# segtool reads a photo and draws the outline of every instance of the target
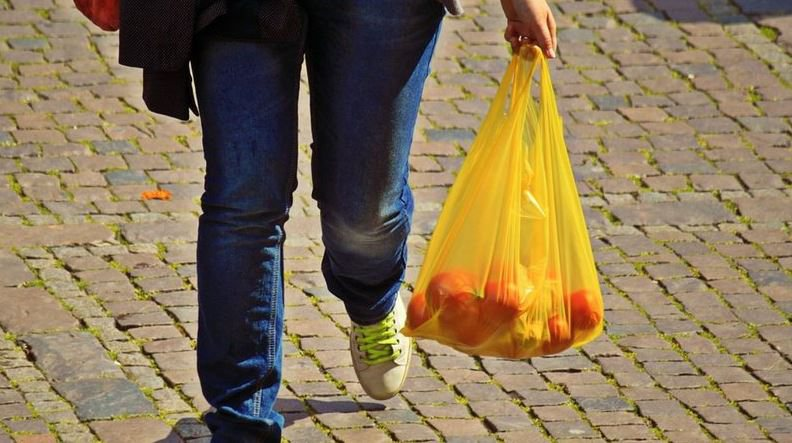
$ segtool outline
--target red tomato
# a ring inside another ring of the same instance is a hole
[[[571,322],[573,331],[590,330],[595,328],[601,323],[602,317],[602,310],[601,305],[594,296],[592,292],[585,289],[581,289],[570,294],[571,314]]]
[[[451,296],[444,305],[438,316],[439,321],[444,333],[446,333],[451,338],[467,346],[476,346],[484,342],[489,336],[489,332],[481,322],[481,303],[478,299],[473,298],[466,294],[460,293],[455,296]]]
[[[517,283],[501,281],[489,281],[485,287],[485,294],[482,309],[482,320],[491,323],[499,324],[511,321],[519,315],[521,310],[521,298],[520,289]]]
[[[572,338],[570,332],[569,325],[560,315],[553,315],[548,320],[547,324],[549,335],[548,339],[543,345],[543,351],[545,355],[553,354],[561,352],[570,347],[572,343]]]
[[[432,279],[427,289],[427,304],[432,314],[439,312],[438,319],[444,334],[455,341],[468,346],[477,346],[488,338],[489,332],[481,325],[481,314],[482,298],[478,296],[475,286],[475,280],[471,274],[463,271],[447,271],[436,275]]]
[[[426,299],[423,293],[416,293],[411,297],[408,307],[407,318],[407,322],[410,328],[417,328],[428,320],[432,316],[427,310]]]
[[[474,299],[479,298],[475,286],[476,280],[470,273],[463,271],[446,271],[435,275],[431,280],[426,290],[427,302],[433,312],[439,311],[448,298],[454,298],[448,302],[455,304],[468,298]]]

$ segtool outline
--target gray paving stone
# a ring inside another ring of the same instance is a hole
[[[137,148],[129,142],[124,140],[114,140],[112,141],[94,141],[91,143],[98,153],[103,154],[110,154],[114,153],[125,154],[133,154],[138,152]]]
[[[122,225],[121,230],[125,238],[132,243],[147,243],[162,242],[185,241],[194,241],[197,237],[197,220],[193,221],[168,221],[144,223],[134,223]]]
[[[32,417],[33,416],[32,412],[28,409],[24,403],[10,403],[6,404],[0,405],[0,419],[13,418],[17,419],[22,418]]]
[[[778,15],[792,13],[792,5],[786,4],[783,2],[777,2],[770,0],[735,0],[735,2],[742,10],[744,12],[748,14],[771,14]]]
[[[589,438],[596,437],[598,434],[586,422],[580,421],[557,421],[544,423],[544,425],[552,436],[558,439],[567,438]]]
[[[615,110],[619,108],[627,106],[628,104],[625,98],[620,96],[606,95],[601,96],[595,96],[589,97],[595,104],[599,110]]]
[[[145,172],[137,170],[115,170],[105,173],[106,180],[112,185],[146,184],[149,179]]]
[[[0,404],[19,403],[24,402],[24,398],[16,391],[12,389],[0,389]]]
[[[624,399],[617,397],[606,397],[602,398],[583,398],[576,400],[582,409],[587,412],[596,411],[628,411],[633,409]]]
[[[0,286],[16,286],[27,281],[34,279],[35,277],[20,258],[8,251],[0,250]]]
[[[117,378],[94,378],[65,382],[54,383],[54,387],[60,394],[75,406],[75,412],[80,420],[90,420],[107,419],[119,416],[156,413],[156,410],[150,400],[146,398],[137,386],[128,380]]]
[[[21,334],[36,332],[76,329],[79,323],[69,312],[64,309],[56,299],[41,288],[0,288],[0,306],[4,306],[0,313],[0,326],[14,333]]]
[[[29,347],[36,364],[52,382],[62,382],[101,377],[102,378],[123,378],[124,374],[116,364],[107,357],[106,351],[94,336],[86,332],[65,332],[56,334],[38,335],[28,335],[21,338]]]
[[[98,224],[64,225],[34,226],[24,226],[4,225],[0,224],[0,247],[19,247],[40,245],[45,246],[59,246],[114,241],[114,233],[106,227]]]
[[[450,141],[471,140],[475,137],[473,131],[469,129],[431,129],[426,131],[428,141]]]
[[[673,225],[699,225],[726,222],[735,220],[734,216],[727,211],[723,206],[717,203],[703,202],[692,203],[672,202],[661,202],[657,203],[644,203],[633,205],[612,206],[610,209],[619,220],[628,225],[647,226],[668,224]]]
[[[734,199],[740,209],[741,214],[749,217],[756,222],[776,222],[792,219],[792,199],[780,197],[760,197],[756,198],[746,198]]]
[[[97,421],[90,424],[91,429],[96,433],[103,442],[108,443],[130,443],[147,442],[170,443],[180,443],[184,441],[172,428],[160,420],[151,418],[133,418],[129,419],[110,421]]]

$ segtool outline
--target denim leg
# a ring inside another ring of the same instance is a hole
[[[206,166],[205,189],[201,199],[202,213],[199,219],[197,258],[199,321],[197,348],[198,371],[205,399],[218,411],[207,414],[206,421],[213,432],[212,442],[279,442],[284,420],[273,408],[281,382],[283,317],[283,266],[282,247],[285,237],[284,228],[296,183],[297,139],[297,99],[302,46],[270,45],[248,41],[208,38],[198,43],[193,61],[198,103],[200,108]]]
[[[313,196],[319,205],[325,252],[321,267],[329,289],[342,300],[351,319],[360,324],[371,324],[383,318],[392,308],[406,268],[407,242],[413,207],[412,195],[408,185],[408,157],[421,96],[444,10],[436,0],[337,0],[333,1],[305,0],[309,24],[306,45],[306,58],[309,76],[313,138],[312,164],[314,185]]]

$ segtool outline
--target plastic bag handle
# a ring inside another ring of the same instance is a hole
[[[522,97],[527,93],[526,88],[530,89],[532,82],[531,80],[538,67],[540,68],[539,91],[539,100],[542,112],[548,112],[552,115],[557,115],[557,107],[547,60],[544,56],[543,51],[537,45],[522,45],[518,53],[513,56],[512,63],[514,67],[510,65],[512,76],[512,98],[517,97]],[[525,68],[526,60],[530,60],[531,64],[527,75],[523,77],[522,72]],[[514,111],[517,101],[512,100],[510,110]]]
[[[537,47],[535,47],[536,58],[541,66],[540,79],[540,100],[541,112],[543,112],[547,118],[556,118],[558,115],[557,104],[549,70],[549,64],[542,51]]]
[[[525,100],[529,99],[527,93],[531,86],[533,76],[537,66],[537,61],[536,56],[542,57],[541,52],[537,46],[531,45],[522,45],[517,53],[513,56],[512,60],[513,68],[511,85],[512,83],[510,110],[512,112],[516,110],[517,105],[524,106],[521,99]],[[533,59],[527,74],[523,73],[527,59]]]

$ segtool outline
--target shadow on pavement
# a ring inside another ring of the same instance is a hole
[[[666,14],[669,19],[681,22],[702,22],[711,21],[715,18],[724,23],[746,21],[745,15],[760,18],[792,14],[792,2],[780,0],[737,0],[714,2],[708,2],[702,6],[699,2],[686,0],[630,0],[631,4],[640,12],[650,12],[656,9]]]
[[[356,413],[363,410],[368,411],[386,409],[384,404],[373,402],[356,402],[349,400],[339,400],[325,401],[320,397],[309,400],[311,409],[316,412],[309,412],[300,400],[292,398],[278,399],[276,408],[285,418],[285,429],[293,425],[296,421],[305,419],[311,416],[329,413]],[[188,440],[192,443],[209,443],[211,437],[208,430],[203,422],[197,418],[187,417],[179,420],[168,436],[154,443],[181,443]]]
[[[724,25],[726,24],[753,23],[772,28],[778,34],[776,42],[788,50],[792,50],[792,1],[778,0],[730,0],[707,2],[702,5],[695,1],[685,0],[628,0],[636,12],[647,13],[661,19],[668,19],[682,23],[713,22]]]

